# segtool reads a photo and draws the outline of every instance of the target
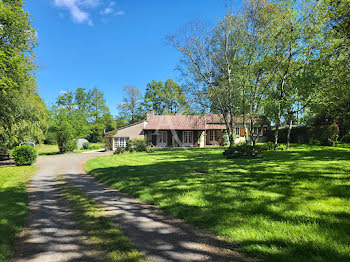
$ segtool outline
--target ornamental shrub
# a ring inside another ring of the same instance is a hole
[[[90,149],[90,143],[88,142],[84,142],[86,143],[83,143],[82,147],[84,148],[82,149]]]
[[[63,154],[67,152],[73,152],[76,148],[77,150],[77,144],[75,140],[68,140],[64,141],[60,141],[58,145],[59,147],[59,153]]]
[[[264,148],[261,146],[255,145],[257,146],[252,146],[245,143],[241,143],[243,144],[237,144],[230,147],[226,150],[223,153],[223,155],[230,159],[232,158],[249,157],[255,157],[263,151],[264,151]]]
[[[33,146],[27,145],[21,145],[23,146],[18,146],[14,148],[12,152],[12,156],[15,160],[16,161],[16,165],[20,166],[27,165],[31,165],[35,162],[38,155],[37,151]]]
[[[146,151],[146,144],[145,140],[141,139],[129,139],[127,142],[126,150],[130,152],[141,152]]]
[[[146,149],[146,153],[154,153],[155,151],[153,147],[147,147]]]
[[[121,154],[125,153],[125,148],[123,147],[117,147],[113,154],[116,155],[117,154]]]

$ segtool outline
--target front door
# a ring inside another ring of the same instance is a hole
[[[166,147],[167,145],[167,132],[165,131],[160,131],[159,133],[158,131],[157,140],[157,146],[162,147]]]
[[[183,131],[183,146],[193,146],[193,132],[191,131]]]

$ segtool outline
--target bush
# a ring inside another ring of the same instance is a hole
[[[96,145],[92,145],[94,146],[90,146],[89,149],[94,149],[92,150],[99,149],[100,149],[100,147]]]
[[[146,153],[153,153],[155,151],[153,147],[147,147],[146,149]]]
[[[68,152],[73,152],[76,148],[77,150],[77,144],[75,140],[69,140],[65,141],[59,141],[58,145],[59,149],[59,152],[62,154]]]
[[[273,150],[274,148],[274,143],[270,141],[268,142],[267,142],[262,145],[261,146],[262,149],[265,150]]]
[[[16,165],[20,166],[27,165],[31,165],[35,162],[38,155],[37,151],[33,146],[27,145],[21,145],[23,146],[18,146],[14,148],[12,152],[12,156],[15,160],[16,161]]]
[[[121,147],[117,147],[117,148],[114,152],[113,154],[116,155],[117,154],[121,154],[125,153],[125,148]]]
[[[222,136],[221,139],[220,144],[224,146],[228,146],[230,143],[228,135],[226,131],[224,131]]]
[[[342,137],[341,141],[346,143],[350,143],[350,132],[347,133],[347,134]]]
[[[84,142],[86,143],[83,143],[82,147],[84,148],[82,149],[90,149],[90,143],[88,142]]]
[[[223,155],[230,159],[232,158],[247,157],[255,157],[263,151],[264,151],[264,148],[261,146],[252,146],[245,143],[241,143],[243,144],[237,144],[230,147],[226,150],[223,153]]]
[[[141,152],[146,151],[146,142],[142,139],[129,139],[127,142],[126,150],[132,152]]]
[[[283,144],[282,144],[280,145],[279,145],[278,149],[283,150],[287,150],[287,146]]]

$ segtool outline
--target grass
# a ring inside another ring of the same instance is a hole
[[[29,166],[23,166],[21,167],[0,167],[0,261],[10,261],[12,256],[12,246],[15,240],[16,235],[22,228],[25,222],[25,218],[28,211],[27,208],[28,195],[27,197],[26,185],[36,168]]]
[[[64,197],[68,202],[73,214],[76,224],[88,235],[88,240],[97,250],[97,252],[102,253],[99,257],[99,260],[104,261],[146,261],[142,255],[133,246],[126,236],[117,228],[114,225],[109,219],[104,216],[102,208],[93,200],[87,196],[87,194],[77,187],[65,182],[61,179],[59,183],[61,187]]]
[[[287,151],[269,151],[254,159],[226,159],[222,156],[223,148],[218,148],[157,150],[154,154],[138,153],[109,156],[89,160],[85,167],[97,180],[154,204],[198,227],[213,232],[238,245],[239,251],[249,256],[259,258],[265,261],[303,262],[340,261],[350,261],[350,146],[342,145],[331,147],[293,145],[292,149]]]
[[[40,144],[42,145],[38,145],[35,147],[37,150],[39,155],[55,155],[59,154],[59,152],[58,145],[54,145]],[[99,146],[100,148],[104,148],[104,143],[90,143],[91,146]],[[87,150],[81,149],[83,150],[74,150],[73,153],[79,153],[92,150],[94,149],[85,149]]]

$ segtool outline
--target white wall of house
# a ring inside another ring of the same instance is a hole
[[[125,147],[123,146],[126,145],[125,138],[127,142],[128,139],[144,139],[144,134],[143,130],[147,124],[147,121],[142,121],[142,122],[126,127],[117,131],[117,132],[113,137],[112,144],[113,142],[113,149],[115,149],[119,146]]]

